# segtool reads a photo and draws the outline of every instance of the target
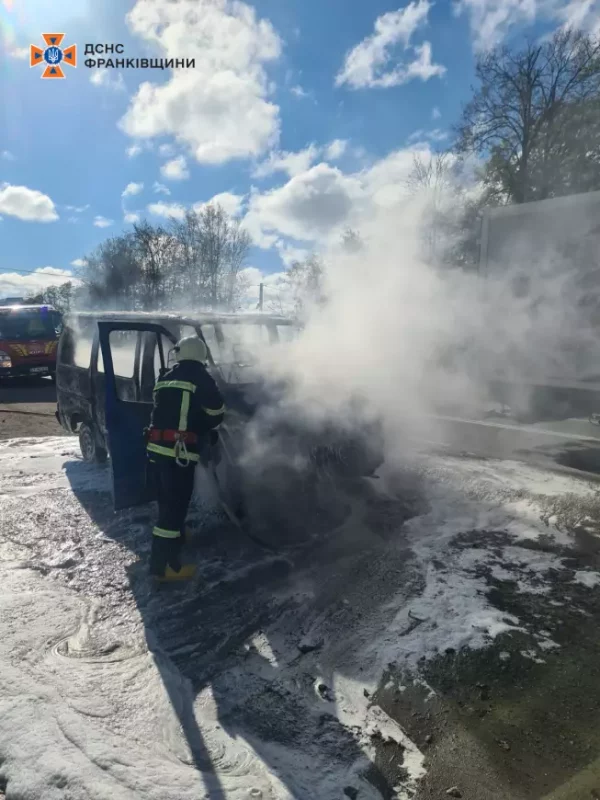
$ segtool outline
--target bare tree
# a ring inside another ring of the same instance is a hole
[[[249,235],[219,207],[208,206],[199,213],[188,211],[183,220],[173,222],[168,229],[143,222],[135,225],[130,232],[106,241],[88,258],[84,276],[88,292],[88,303],[95,307],[110,305],[115,308],[147,310],[151,309],[186,306],[190,308],[238,310],[248,286],[243,274],[243,267],[251,242]]]
[[[423,256],[431,263],[437,263],[444,259],[454,235],[458,217],[463,199],[463,190],[457,178],[455,166],[456,158],[447,152],[439,152],[426,159],[420,154],[413,155],[413,167],[406,180],[407,190],[414,195],[420,195],[424,205],[422,222]]]
[[[428,263],[472,269],[478,266],[482,215],[483,208],[488,205],[497,205],[500,197],[483,181],[480,169],[448,152],[440,152],[427,159],[416,153],[413,162],[413,167],[406,181],[409,192],[414,195],[422,194],[425,206],[422,222],[423,254]]]
[[[202,260],[207,273],[209,293],[208,300],[212,308],[231,305],[236,294],[236,281],[247,255],[251,242],[249,234],[241,229],[237,221],[232,221],[220,206],[207,205],[200,214],[200,221],[202,240]]]
[[[514,52],[506,47],[499,48],[479,59],[475,70],[479,84],[472,99],[465,107],[458,127],[456,149],[461,153],[475,153],[489,159],[486,170],[486,179],[489,185],[502,192],[513,202],[520,203],[564,192],[563,185],[553,185],[551,163],[555,164],[562,145],[572,136],[573,128],[570,121],[585,110],[596,109],[600,95],[600,44],[599,39],[571,30],[557,32],[551,40],[541,43],[529,42],[523,51]]]
[[[344,232],[341,239],[342,248],[345,252],[353,254],[360,252],[364,247],[364,243],[358,231],[348,227]]]
[[[88,288],[89,303],[94,307],[110,305],[117,309],[137,308],[136,288],[140,285],[142,273],[136,250],[134,234],[130,233],[120,236],[111,238],[102,243],[93,254],[86,259],[85,275]]]
[[[202,258],[202,243],[201,224],[198,216],[195,212],[188,210],[183,220],[175,220],[171,223],[170,232],[175,244],[171,274],[171,285],[169,294],[171,297],[185,295],[193,303],[201,303],[205,300],[206,288],[206,276]]]
[[[310,305],[323,303],[324,297],[324,289],[323,285],[324,271],[324,266],[322,261],[315,253],[303,261],[294,262],[286,274],[290,301],[295,317],[301,317]]]
[[[133,225],[133,245],[135,249],[135,257],[139,272],[136,278],[137,299],[140,307],[146,309],[162,308],[168,298],[168,290],[173,268],[173,259],[175,252],[175,244],[171,235],[161,226],[153,226],[146,222]]]
[[[423,190],[433,191],[435,198],[439,197],[440,193],[449,187],[453,160],[451,154],[447,152],[434,153],[429,159],[417,153],[413,157],[413,167],[406,180],[407,187],[414,193]]]
[[[50,286],[41,292],[26,299],[26,303],[34,305],[47,304],[52,306],[59,311],[64,313],[70,310],[77,292],[76,288],[71,281],[58,285]]]
[[[171,233],[176,243],[179,266],[174,269],[179,276],[187,297],[203,307],[235,309],[239,306],[245,285],[241,272],[251,244],[249,233],[241,229],[239,222],[230,218],[221,206],[210,204],[199,212],[188,211],[184,219],[172,224]]]

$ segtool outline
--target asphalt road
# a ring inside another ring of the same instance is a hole
[[[587,419],[547,420],[522,425],[509,417],[485,417],[483,413],[477,418],[465,418],[458,415],[438,415],[432,418],[432,423],[415,443],[421,449],[469,455],[484,458],[523,460],[551,468],[582,471],[600,475],[600,426],[592,423]],[[7,381],[0,384],[0,439],[23,437],[53,436],[65,434],[55,419],[56,401],[56,388],[48,378]]]
[[[600,475],[600,426],[593,424],[587,419],[575,419],[548,421],[530,424],[522,424],[509,418],[473,419],[441,415],[433,418],[429,438],[420,442],[431,451],[439,450],[486,458],[521,460],[547,467],[582,471]]]

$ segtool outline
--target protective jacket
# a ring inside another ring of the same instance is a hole
[[[184,462],[189,461],[197,462],[200,458],[199,454],[207,442],[209,432],[222,422],[225,411],[223,398],[214,380],[202,364],[196,361],[186,360],[178,363],[158,380],[154,388],[154,405],[148,435],[147,450],[153,456],[162,456]]]

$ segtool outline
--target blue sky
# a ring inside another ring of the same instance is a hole
[[[125,230],[137,217],[165,223],[184,209],[217,198],[230,213],[238,215],[255,239],[249,262],[257,274],[278,272],[295,256],[310,251],[395,197],[417,151],[424,156],[445,145],[472,83],[475,53],[496,44],[547,31],[572,20],[591,30],[598,21],[597,3],[584,0],[463,0],[397,4],[383,0],[262,0],[246,4],[220,0],[59,0],[0,0],[0,243],[0,294],[17,294],[55,282],[70,271],[105,238]],[[195,57],[195,70],[88,69],[85,65],[84,44],[123,43],[126,57]],[[29,68],[29,44],[42,45],[41,33],[65,32],[64,46],[77,43],[79,64],[62,80],[41,80],[41,68]]]

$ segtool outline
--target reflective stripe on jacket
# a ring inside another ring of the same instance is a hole
[[[222,421],[225,411],[223,398],[214,380],[203,365],[192,361],[182,361],[177,364],[162,377],[155,385],[153,394],[154,402],[150,429],[158,431],[164,430],[196,433],[198,442],[187,442],[185,449],[187,457],[190,461],[198,461],[200,449],[210,430],[217,427]],[[162,442],[150,441],[147,445],[148,451],[161,456],[176,457],[177,442]]]

